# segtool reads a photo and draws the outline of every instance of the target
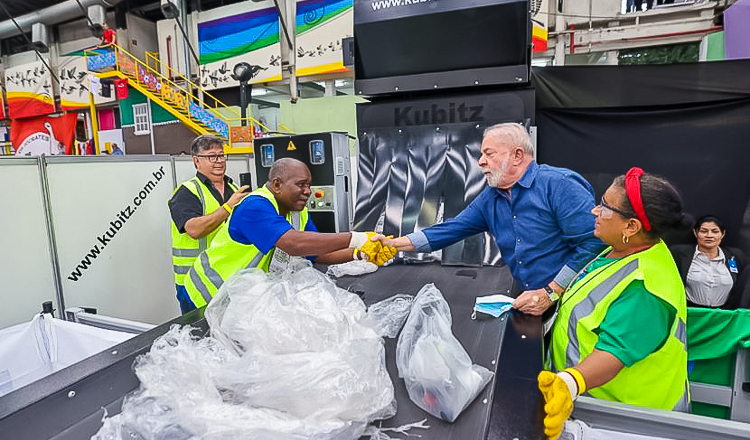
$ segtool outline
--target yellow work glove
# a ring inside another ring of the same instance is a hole
[[[368,261],[380,266],[384,264],[395,256],[397,251],[396,251],[395,247],[382,246],[382,243],[378,240],[372,241],[371,237],[377,234],[373,232],[367,232],[369,240],[360,247],[360,252],[366,256]]]
[[[348,248],[361,248],[365,244],[370,241],[371,237],[377,234],[376,232],[363,232],[351,231],[351,237],[350,242]]]
[[[549,440],[555,440],[560,437],[565,422],[569,417],[573,409],[573,402],[578,395],[585,391],[585,382],[581,373],[571,367],[557,374],[547,371],[542,371],[538,376],[538,382],[539,388],[545,400],[545,404],[544,409],[546,414],[544,419],[545,433]]]
[[[376,265],[381,266],[389,261],[395,257],[397,253],[397,248],[390,246],[381,246],[381,247],[374,262]],[[387,237],[392,239],[392,236]]]

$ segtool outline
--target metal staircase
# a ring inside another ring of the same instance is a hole
[[[112,78],[127,79],[129,85],[162,107],[197,134],[212,134],[221,137],[232,150],[232,142],[252,142],[256,130],[271,131],[253,117],[242,118],[238,111],[228,106],[178,72],[163,64],[154,56],[149,54],[148,64],[128,52],[120,46],[112,45],[105,49],[88,50],[83,53],[86,58],[87,69],[101,78]],[[244,125],[245,129],[238,135],[231,135],[232,127],[240,127]],[[162,71],[168,74],[163,76]]]

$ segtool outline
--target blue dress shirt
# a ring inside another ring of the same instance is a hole
[[[417,252],[430,252],[447,246],[478,233],[489,232],[494,236],[503,259],[516,279],[524,290],[538,289],[547,285],[553,280],[563,287],[567,286],[581,268],[606,247],[593,233],[595,218],[591,211],[595,206],[593,188],[583,177],[571,170],[531,163],[521,179],[511,187],[510,192],[487,186],[471,204],[454,218],[408,235]]]

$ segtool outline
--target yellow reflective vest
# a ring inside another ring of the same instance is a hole
[[[656,245],[588,273],[564,293],[558,314],[553,326],[551,350],[552,366],[559,371],[576,365],[592,353],[599,338],[595,331],[604,320],[608,308],[632,281],[641,279],[649,292],[671,305],[677,312],[666,342],[654,352],[629,367],[624,367],[610,382],[586,392],[594,397],[659,409],[688,411],[689,393],[687,373],[686,317],[686,301],[683,284],[673,259],[666,245],[661,240]],[[600,256],[606,255],[612,248],[607,248]]]
[[[264,254],[255,246],[240,243],[232,239],[229,233],[228,226],[231,219],[231,214],[229,219],[222,225],[212,243],[197,259],[185,278],[185,286],[191,300],[197,308],[205,306],[213,297],[224,282],[232,275],[239,270],[247,268],[259,268],[267,273],[275,248]],[[286,219],[295,230],[303,230],[308,220],[308,212],[306,208],[301,211],[293,211],[287,214]],[[278,214],[278,205],[272,192],[264,185],[249,194],[263,197],[270,201]],[[235,213],[238,206],[250,197],[247,196],[235,208]]]
[[[171,220],[172,251],[173,269],[176,285],[184,286],[184,279],[196,259],[210,244],[218,232],[219,227],[206,236],[197,240],[192,238],[186,233],[180,233],[173,220]],[[203,216],[211,214],[221,206],[203,182],[197,176],[180,184],[174,192],[173,195],[183,186],[195,195],[201,202]],[[234,184],[227,182],[228,185],[235,191],[239,190]]]

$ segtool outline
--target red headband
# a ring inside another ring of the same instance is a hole
[[[641,196],[641,190],[640,177],[645,173],[640,167],[633,167],[625,174],[625,187],[627,195],[638,219],[642,222],[645,230],[651,230],[650,223],[646,215]]]

